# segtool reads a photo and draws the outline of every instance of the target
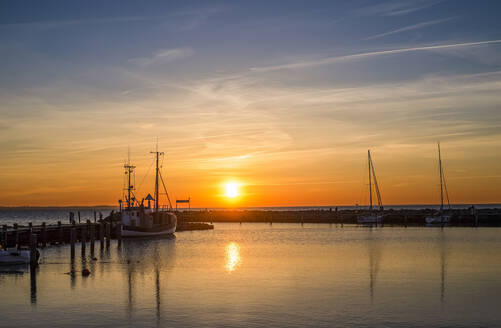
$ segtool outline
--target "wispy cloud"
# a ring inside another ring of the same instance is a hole
[[[191,48],[173,48],[171,49],[162,49],[157,51],[150,57],[141,57],[132,59],[129,61],[142,66],[148,66],[163,63],[168,63],[173,61],[191,56],[195,53]]]
[[[88,18],[65,20],[55,20],[39,21],[17,22],[0,24],[0,28],[5,27],[25,27],[43,29],[48,29],[65,27],[74,25],[93,24],[121,23],[126,23],[138,21],[142,21],[151,19],[152,18],[141,16],[129,16],[125,17],[108,17],[92,18]]]
[[[414,1],[399,0],[395,1],[384,2],[374,5],[360,9],[358,13],[364,15],[397,16],[409,14],[414,12],[428,8],[437,4],[442,1],[436,1],[422,0]]]
[[[448,18],[440,19],[423,22],[411,25],[390,31],[374,35],[366,38],[365,40],[368,40],[375,39],[387,36],[404,32],[423,28],[442,23],[449,21],[458,17],[450,17]]]
[[[360,59],[373,57],[422,51],[429,51],[455,48],[481,46],[480,45],[494,44],[501,43],[501,40],[488,40],[486,41],[474,42],[447,44],[424,46],[403,48],[369,52],[338,56],[329,57],[317,60],[303,61],[280,65],[250,68],[250,70],[264,72],[288,69],[298,69],[318,66],[323,65],[331,64],[343,61]]]

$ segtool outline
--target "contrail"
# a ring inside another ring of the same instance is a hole
[[[291,69],[304,68],[324,65],[346,60],[357,59],[376,56],[380,56],[403,53],[421,51],[428,51],[432,50],[454,48],[478,46],[479,45],[492,44],[501,43],[501,40],[491,40],[475,42],[462,43],[427,46],[404,48],[370,52],[347,55],[341,56],[329,57],[322,59],[311,61],[306,61],[287,64],[273,66],[249,68],[253,71],[263,72],[287,69]]]

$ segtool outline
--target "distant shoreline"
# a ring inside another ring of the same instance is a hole
[[[315,209],[320,210],[324,209],[327,210],[336,208],[350,210],[367,208],[366,204],[361,205],[322,205],[276,206],[262,206],[240,207],[191,207],[191,210],[261,210],[270,211],[275,210],[279,211],[300,210],[311,210]],[[0,206],[0,210],[9,209],[40,209],[44,210],[53,209],[83,209],[87,210],[100,209],[118,209],[118,206],[108,205],[86,205],[52,206]],[[441,204],[401,204],[397,205],[385,205],[384,209],[433,209],[439,207]],[[482,203],[478,204],[472,203],[466,203],[462,204],[451,204],[451,208],[456,209],[463,209],[473,206],[485,209],[489,208],[496,209],[501,209],[501,203]],[[183,207],[179,210],[186,210],[188,209]]]

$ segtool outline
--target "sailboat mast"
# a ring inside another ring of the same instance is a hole
[[[441,203],[440,210],[442,213],[443,209],[444,202],[443,199],[443,174],[441,157],[440,144],[440,142],[437,143],[438,147],[439,162],[440,180],[440,189]]]
[[[159,160],[158,143],[156,146],[156,168],[155,187],[155,200],[156,198],[155,205],[155,211],[158,212],[159,206],[159,183],[158,179],[159,173]]]
[[[155,184],[155,212],[158,212],[159,206],[159,159],[159,155],[163,155],[164,153],[158,151],[158,140],[156,146],[156,151],[152,152],[151,153],[155,154],[156,158],[156,165]]]
[[[369,182],[369,195],[370,201],[369,210],[372,210],[372,189],[371,172],[371,161],[370,150],[368,150],[368,164]]]

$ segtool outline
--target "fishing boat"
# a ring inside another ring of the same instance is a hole
[[[383,215],[375,211],[373,205],[373,185],[376,192],[379,210],[381,212],[383,211],[383,207],[381,197],[373,163],[372,160],[370,150],[368,150],[368,156],[369,188],[369,214],[362,214],[357,217],[357,222],[360,224],[378,224],[382,222]]]
[[[154,198],[150,194],[139,202],[134,194],[135,188],[135,166],[130,163],[130,157],[124,166],[126,183],[127,186],[124,191],[123,199],[119,201],[122,227],[121,228],[122,236],[126,238],[129,237],[150,237],[166,235],[171,235],[176,231],[177,221],[177,216],[172,212],[172,207],[159,166],[159,157],[165,154],[158,151],[158,144],[156,151],[151,153],[155,154],[156,168]],[[161,182],[168,200],[169,206],[161,206],[159,200],[160,195],[159,190],[159,182]],[[143,205],[146,199],[147,205]],[[154,205],[150,204],[153,200]],[[124,203],[124,208],[121,207]]]
[[[447,206],[450,211],[450,204],[449,197],[446,184],[441,157],[440,142],[437,143],[438,149],[439,170],[440,182],[440,193],[441,203],[439,212],[432,216],[425,217],[425,222],[428,224],[444,224],[449,223],[450,219],[450,215],[444,213],[444,194],[447,200]]]

